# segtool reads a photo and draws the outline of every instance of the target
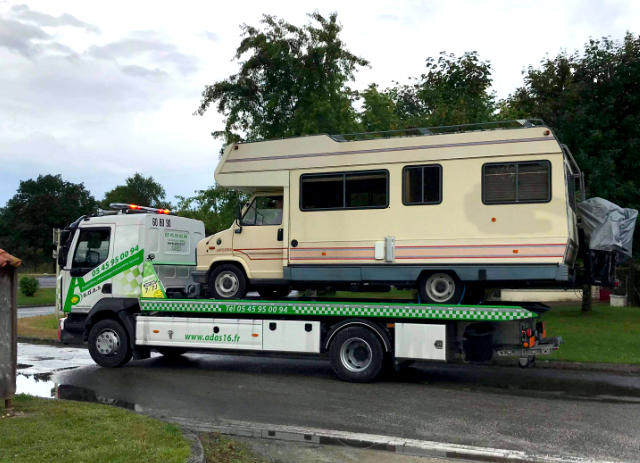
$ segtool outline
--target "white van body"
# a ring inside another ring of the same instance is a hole
[[[525,127],[348,141],[339,136],[321,135],[251,143],[238,143],[227,146],[214,174],[219,185],[254,193],[250,203],[260,197],[282,198],[281,223],[247,225],[239,218],[229,229],[208,237],[198,245],[198,272],[210,277],[217,266],[227,263],[238,266],[248,281],[248,286],[260,287],[377,284],[414,287],[437,273],[439,279],[428,284],[444,287],[442,297],[448,295],[448,278],[458,284],[485,286],[499,282],[505,286],[546,285],[569,285],[578,244],[573,183],[580,174],[577,165],[547,126],[529,124]],[[339,196],[339,177],[343,179],[342,205]],[[430,297],[432,303],[457,301]],[[364,189],[368,183],[375,191],[369,194]],[[252,206],[246,206],[243,212],[246,216]]]

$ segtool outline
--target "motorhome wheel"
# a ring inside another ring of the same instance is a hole
[[[419,282],[419,290],[421,299],[426,303],[447,304],[451,303],[455,304],[459,303],[462,295],[463,284],[458,279],[455,275],[443,272],[439,272],[423,276]]]
[[[239,268],[234,265],[229,264],[225,264],[216,268],[210,273],[208,289],[210,297],[218,299],[233,299],[242,298],[246,292],[246,279],[243,272]]]

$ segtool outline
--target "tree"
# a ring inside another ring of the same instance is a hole
[[[609,38],[589,41],[582,52],[569,54],[563,52],[556,57],[543,60],[539,68],[529,67],[525,73],[524,85],[500,105],[502,117],[540,117],[553,128],[558,138],[569,146],[585,174],[589,196],[601,196],[627,207],[640,208],[640,78],[640,38],[627,33],[622,42],[613,41]]]
[[[490,121],[494,118],[495,106],[495,95],[490,91],[491,81],[491,64],[487,61],[481,61],[476,51],[466,52],[460,57],[442,52],[437,60],[431,57],[426,59],[427,72],[416,78],[411,78],[409,84],[397,84],[386,92],[395,103],[396,113],[401,125],[405,128],[464,124]]]
[[[105,197],[101,203],[102,208],[108,208],[110,203],[129,203],[160,208],[170,208],[170,204],[164,200],[166,195],[163,187],[151,177],[144,177],[141,173],[136,173],[132,176],[127,178],[124,185],[120,185],[105,193]]]
[[[300,28],[273,16],[264,15],[262,21],[263,29],[247,25],[242,25],[243,37],[234,57],[240,63],[240,70],[227,78],[205,87],[197,114],[203,115],[213,103],[226,118],[225,129],[214,133],[214,136],[223,136],[228,143],[242,139],[259,140],[308,134],[349,132],[357,129],[357,115],[352,105],[357,94],[346,85],[353,80],[357,67],[368,65],[367,61],[349,52],[339,36],[342,28],[337,19],[337,13],[331,13],[327,19],[316,11],[309,15],[311,22]]]
[[[224,229],[228,228],[236,217],[238,206],[242,204],[247,198],[245,194],[215,185],[207,189],[196,191],[194,196],[190,197],[177,196],[178,202],[176,214],[182,216],[200,220],[204,223],[206,235],[210,235]]]
[[[401,128],[401,121],[397,112],[396,103],[393,97],[389,90],[379,91],[376,84],[371,84],[367,89],[360,93],[363,100],[362,111],[360,115],[362,130],[367,132],[393,130]]]
[[[85,188],[82,183],[78,184],[64,181],[60,175],[41,175],[34,179],[21,181],[17,192],[7,203],[0,213],[0,247],[5,247],[34,266],[51,260],[51,252],[54,248],[52,240],[52,229],[65,227],[82,215],[91,213],[96,207],[96,201]]]

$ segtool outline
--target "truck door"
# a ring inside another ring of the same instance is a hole
[[[104,287],[104,280],[103,276],[107,276],[106,267],[111,265],[108,259],[112,252],[113,225],[101,224],[97,226],[89,226],[78,229],[76,233],[68,254],[65,266],[60,269],[61,299],[64,312],[75,311],[88,312],[97,301],[105,297],[111,297],[111,291]]]
[[[283,277],[283,266],[287,258],[287,250],[285,245],[286,221],[287,216],[282,194],[267,194],[255,196],[243,215],[239,226],[236,226],[233,241],[233,254],[245,261],[253,278],[267,279],[274,278],[278,279]]]

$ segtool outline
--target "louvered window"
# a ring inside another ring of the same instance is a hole
[[[551,198],[551,164],[547,161],[527,161],[512,163],[493,163],[483,165],[482,199],[485,204],[533,203],[540,202],[548,202]]]

